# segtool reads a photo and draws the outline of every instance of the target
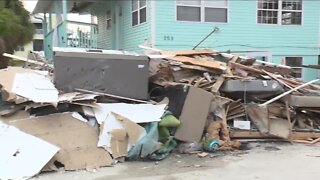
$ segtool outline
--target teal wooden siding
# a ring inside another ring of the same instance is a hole
[[[99,30],[98,39],[98,47],[104,49],[115,49],[131,51],[142,51],[137,45],[146,45],[151,42],[151,34],[150,1],[148,1],[147,6],[147,20],[146,22],[133,27],[132,25],[131,10],[131,0],[127,0],[125,1],[112,1],[98,2],[92,10],[92,14],[97,16],[98,20],[98,26]],[[108,10],[110,10],[112,15],[112,20],[111,29],[107,30],[106,19],[106,15]],[[117,46],[117,38],[119,43]],[[117,36],[117,32],[119,33]]]
[[[151,30],[150,5],[150,1],[147,2],[147,20],[145,23],[132,27],[131,8],[131,1],[129,0],[125,0],[127,1],[120,1],[122,7],[123,13],[121,28],[121,36],[122,47],[124,50],[141,51],[141,49],[137,47],[140,45],[145,44],[151,41]]]
[[[247,51],[256,50],[269,51],[273,54],[272,61],[278,64],[284,56],[302,56],[304,59],[304,64],[317,64],[319,52],[319,39],[320,5],[320,1],[307,0],[303,0],[303,16],[302,25],[297,25],[287,26],[279,25],[257,24],[257,0],[229,0],[228,5],[228,23],[222,23],[180,22],[176,20],[176,5],[174,0],[156,0],[156,48],[163,49],[190,49],[214,29],[214,27],[218,27],[220,31],[214,34],[203,43],[199,48],[211,48],[223,51],[229,50],[236,51]],[[310,77],[314,78],[317,74],[310,71],[304,70],[304,80],[310,79]]]
[[[112,15],[114,13],[113,9],[113,5],[111,1],[106,1],[108,2],[99,2],[93,7],[92,14],[93,15],[97,17],[98,28],[97,41],[97,45],[99,49],[112,49],[113,40],[112,37],[112,28],[108,29],[107,28],[107,20],[106,22],[107,16],[107,12],[110,11]],[[113,24],[110,26],[113,27]]]

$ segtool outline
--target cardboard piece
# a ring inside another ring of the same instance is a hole
[[[2,145],[0,149],[0,179],[26,179],[30,178],[40,172],[43,167],[47,164],[54,155],[58,152],[59,148],[47,142],[28,134],[23,132],[16,128],[5,124],[0,122],[0,144]]]
[[[109,154],[104,149],[96,147],[98,140],[98,130],[95,128],[72,117],[72,113],[65,113],[61,114],[55,114],[46,116],[23,119],[8,122],[8,124],[15,126],[25,132],[33,135],[57,146],[61,149],[46,166],[45,170],[54,170],[54,162],[57,161],[64,165],[65,170],[74,170],[90,168],[97,168],[103,166],[107,166],[111,165],[113,161]]]
[[[212,94],[204,90],[190,86],[189,89],[179,120],[181,121],[181,125],[180,126],[177,130],[175,134],[175,138],[182,141],[193,142],[199,142],[202,136],[209,112],[210,107],[212,98]]]
[[[136,123],[144,123],[157,121],[157,122],[161,120],[162,115],[164,114],[166,105],[164,104],[159,105],[145,104],[137,104],[115,103],[109,103],[107,104],[99,103],[97,104],[101,107],[99,108],[94,108],[94,112],[98,122],[100,124],[106,119],[108,114],[112,112],[119,114],[127,118]]]

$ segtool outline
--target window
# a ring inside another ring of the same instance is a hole
[[[19,46],[14,50],[17,51],[25,51],[24,46]]]
[[[258,0],[258,8],[257,17],[258,21],[257,22],[261,24],[269,24],[290,25],[301,25],[302,21],[302,0]]]
[[[43,34],[42,23],[36,23],[34,24],[35,26],[36,34]]]
[[[203,22],[227,22],[228,16],[227,0],[177,0],[177,20],[180,21],[184,21]]]
[[[303,58],[301,57],[286,57],[285,60],[286,65],[292,67],[293,71],[293,77],[298,78],[302,78],[302,70]]]
[[[146,0],[132,0],[132,26],[137,26],[135,25],[141,24],[145,22],[146,22],[146,15],[147,17],[146,8]]]
[[[43,49],[43,40],[33,40],[33,51],[43,51],[44,47]]]
[[[111,11],[109,11],[111,10],[107,11],[106,18],[106,24],[107,22],[106,27],[108,31],[111,27],[112,21],[111,15]]]

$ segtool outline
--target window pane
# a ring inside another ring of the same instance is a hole
[[[261,9],[278,9],[278,0],[258,0],[258,8]]]
[[[132,13],[132,26],[134,26],[138,24],[138,11],[136,11]]]
[[[227,9],[221,8],[205,8],[205,22],[227,22]]]
[[[282,5],[282,9],[285,10],[302,10],[302,1],[300,0],[283,0]]]
[[[177,9],[177,20],[182,21],[201,21],[201,18],[200,7],[190,7],[182,6],[178,6]]]
[[[201,4],[201,0],[177,0],[177,4],[180,5],[190,5],[193,6],[191,5],[196,6],[200,6]]]
[[[33,50],[36,51],[43,51],[43,40],[33,40]]]
[[[146,0],[139,0],[140,3],[139,4],[140,8],[146,6]]]
[[[208,7],[227,7],[227,0],[205,0],[203,1],[205,6]]]
[[[286,65],[288,66],[295,67],[291,69],[293,70],[293,72],[292,76],[296,78],[301,78],[302,76],[302,68],[299,68],[302,66],[303,62],[303,58],[301,57],[286,57],[285,60]]]
[[[144,8],[140,10],[140,23],[146,22],[146,8]]]
[[[138,7],[139,3],[138,5],[139,1],[137,0],[132,0],[132,11],[134,11],[138,9]]]
[[[277,24],[278,20],[277,22],[278,16],[278,12],[276,11],[259,10],[258,10],[258,23],[267,24]]]
[[[285,25],[301,25],[301,18],[302,20],[301,15],[303,13],[299,12],[284,12],[283,10],[282,15],[282,24]]]
[[[286,57],[285,60],[287,66],[296,67],[301,67],[303,63],[302,62],[302,57]]]
[[[42,29],[42,23],[36,23],[34,24],[36,28],[37,29]]]
[[[110,19],[111,17],[111,11],[109,11],[111,10],[107,11],[107,19]]]

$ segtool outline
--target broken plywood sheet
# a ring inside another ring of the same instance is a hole
[[[18,72],[31,72],[31,70],[26,69],[19,67],[7,67],[9,68],[0,70],[0,84],[2,87],[3,92],[2,90],[3,99],[7,101],[13,101],[16,97],[16,96],[12,91],[13,83],[15,78],[15,74]]]
[[[67,93],[59,95],[58,100],[59,98],[59,103],[66,102],[74,102],[81,101],[96,102],[96,99],[95,98],[99,95],[93,94],[85,94],[77,92],[69,92],[71,93]]]
[[[281,138],[288,139],[290,135],[291,131],[291,129],[287,120],[279,118],[274,118],[276,119],[270,119],[269,132],[270,135],[273,135]]]
[[[46,166],[46,170],[55,170],[50,167],[54,167],[53,163],[56,161],[62,163],[64,166],[65,170],[73,170],[89,168],[97,168],[103,166],[107,166],[111,165],[113,161],[108,153],[103,149],[97,147],[98,137],[98,129],[95,128],[72,117],[72,113],[65,113],[61,114],[55,114],[47,116],[29,118],[12,121],[7,123],[20,129],[25,132],[33,135],[57,146],[61,149],[54,157]]]
[[[185,56],[190,55],[205,55],[216,54],[216,51],[205,49],[201,50],[184,50],[168,51],[160,51],[161,55],[187,55]]]
[[[101,107],[97,108],[93,108],[96,118],[99,124],[102,124],[103,122],[111,112],[113,112],[117,114],[120,114],[125,117],[136,123],[144,123],[151,122],[160,121],[163,114],[164,114],[166,106],[165,104],[160,105],[144,104],[137,104],[115,103],[99,103],[97,104]]]
[[[47,142],[33,136],[25,133],[14,127],[5,124],[0,122],[0,142],[1,146],[0,151],[0,179],[28,179],[40,172],[43,167],[47,164],[54,155],[58,152],[59,148]]]
[[[268,125],[269,121],[268,108],[265,106],[263,106],[261,107],[255,104],[249,104],[247,108],[247,112],[251,120],[259,130],[261,133],[265,133],[269,132],[269,127]]]
[[[113,158],[117,158],[124,157],[127,155],[128,149],[128,142],[127,131],[124,129],[114,129],[110,132],[111,136],[111,146],[112,154]]]
[[[182,141],[193,142],[199,142],[202,136],[205,126],[209,112],[210,107],[212,98],[212,94],[204,90],[197,88],[191,86],[188,93],[182,109],[181,115],[180,115],[179,119],[181,122],[181,124],[177,130],[175,134],[175,138]]]
[[[122,149],[126,148],[126,152],[128,152],[131,148],[134,145],[142,138],[146,135],[146,133],[145,129],[127,118],[121,115],[111,112],[107,117],[101,126],[102,128],[97,146],[99,147],[103,147],[111,154],[113,154],[112,147],[112,132],[116,129],[121,130],[121,129],[126,131],[128,138],[128,143],[125,147],[121,147],[121,150]]]
[[[111,114],[107,114],[106,118],[105,118],[100,127],[100,132],[99,139],[97,145],[97,147],[102,147],[106,149],[110,154],[112,154],[111,145],[111,136],[110,132],[115,129],[125,129],[123,124],[118,120],[110,113]]]
[[[171,60],[185,63],[189,63],[191,64],[200,66],[215,69],[225,71],[227,68],[226,63],[222,62],[209,60],[203,59],[197,59],[184,56],[177,56],[173,58],[168,58],[168,60]]]
[[[58,91],[54,86],[52,82],[49,79],[42,75],[34,73],[16,73],[12,87],[12,92],[18,95],[37,103],[51,103],[56,104],[58,101]]]

